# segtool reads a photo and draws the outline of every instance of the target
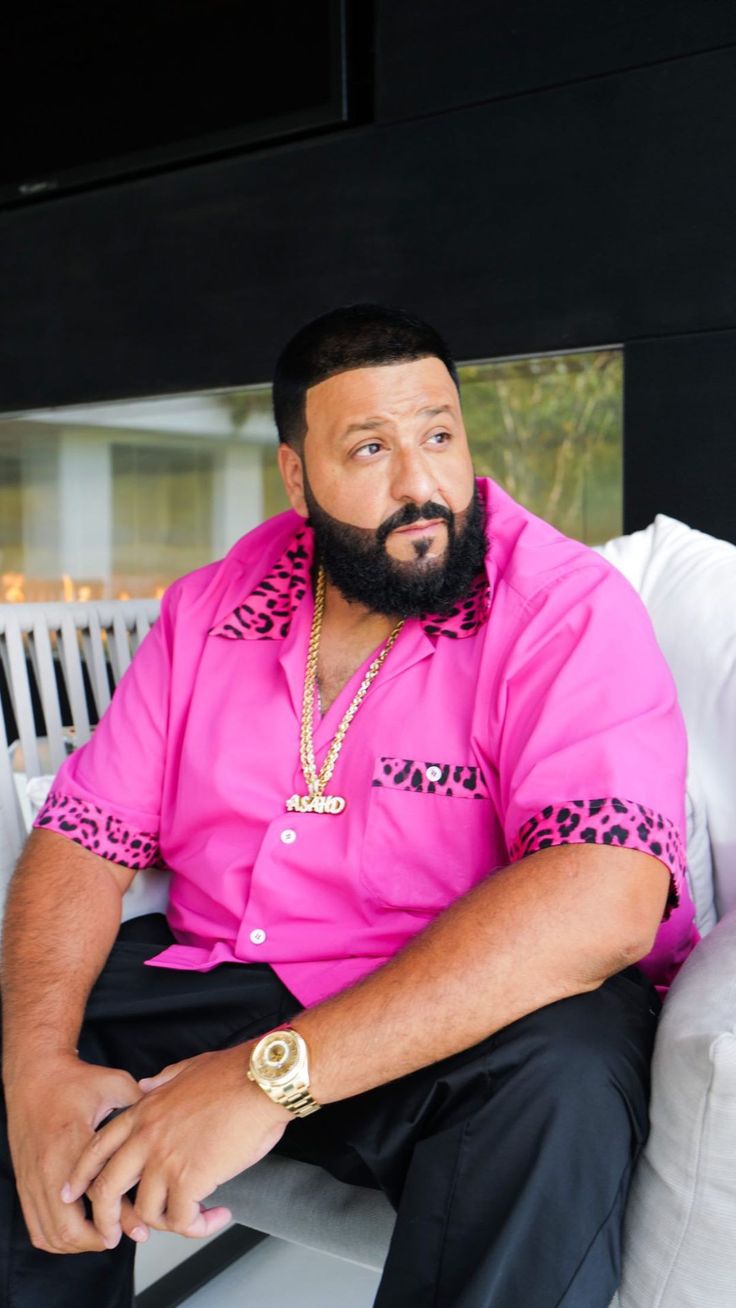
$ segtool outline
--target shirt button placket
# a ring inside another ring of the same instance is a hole
[[[265,943],[267,939],[267,932],[262,928],[254,928],[249,933],[249,940],[252,945],[259,946]],[[280,833],[279,839],[283,844],[288,845],[293,844],[297,838],[297,832],[292,828],[285,828]]]

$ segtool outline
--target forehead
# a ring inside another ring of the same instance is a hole
[[[362,421],[381,419],[388,424],[420,414],[423,409],[448,405],[458,414],[460,409],[458,392],[445,364],[435,356],[408,362],[355,369],[337,374],[308,389],[306,395],[307,430],[335,430]]]

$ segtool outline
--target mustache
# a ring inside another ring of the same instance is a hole
[[[399,528],[412,525],[416,522],[423,520],[434,520],[441,519],[447,523],[451,532],[454,525],[454,514],[446,507],[430,501],[421,506],[414,504],[408,504],[384,521],[376,531],[376,539],[380,546],[384,544],[389,534]]]

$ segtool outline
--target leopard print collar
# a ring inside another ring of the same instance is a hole
[[[306,527],[296,532],[279,559],[253,591],[225,617],[210,629],[209,634],[230,639],[281,640],[287,636],[294,615],[308,587],[313,553],[313,533]],[[426,615],[420,619],[427,636],[435,638],[441,635],[453,639],[474,635],[488,619],[490,607],[490,586],[485,570],[476,577],[467,596],[447,615]]]

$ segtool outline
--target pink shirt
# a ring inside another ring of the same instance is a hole
[[[442,909],[490,873],[547,845],[584,842],[636,848],[665,863],[673,879],[670,901],[653,950],[641,966],[656,983],[666,987],[698,938],[685,877],[684,816],[686,737],[675,688],[642,601],[622,575],[600,556],[533,515],[491,481],[480,480],[491,542],[484,573],[451,617],[408,620],[350,728],[327,792],[347,798],[342,815],[287,813],[284,802],[306,788],[299,764],[300,714],[313,601],[309,580],[313,533],[293,511],[270,520],[238,541],[225,558],[174,582],[164,596],[160,617],[141,646],[91,741],[64,761],[36,825],[60,832],[104,857],[136,869],[161,861],[171,870],[169,922],[178,942],[151,961],[153,965],[205,971],[225,962],[268,962],[303,1004],[313,1004],[377,968]],[[367,659],[315,727],[318,768],[367,667]]]

